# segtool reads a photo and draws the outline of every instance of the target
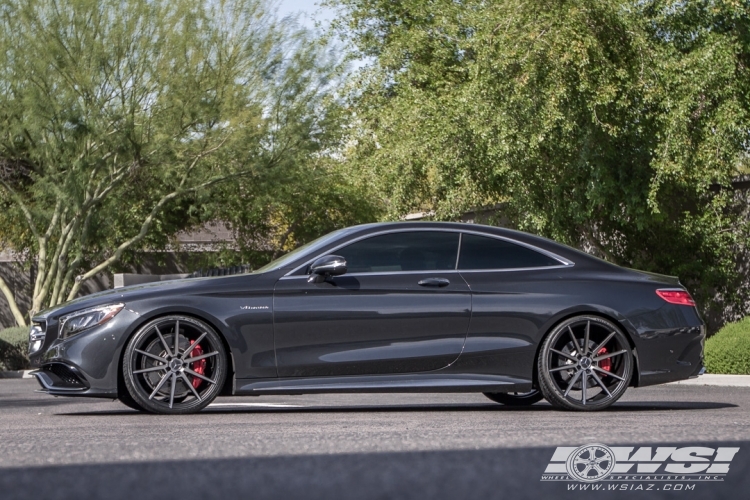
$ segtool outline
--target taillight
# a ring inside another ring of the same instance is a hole
[[[695,306],[695,302],[688,292],[684,290],[674,289],[660,289],[656,290],[656,294],[664,300],[669,303],[673,304],[691,306]]]

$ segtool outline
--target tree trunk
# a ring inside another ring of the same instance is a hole
[[[5,297],[7,301],[12,314],[18,326],[26,327],[27,323],[25,317],[21,312],[18,306],[12,291],[8,286],[4,279],[0,275],[0,289]]]

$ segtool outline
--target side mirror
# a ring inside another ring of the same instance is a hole
[[[310,276],[308,280],[309,283],[320,283],[332,276],[337,276],[346,273],[347,269],[347,265],[346,261],[343,257],[335,255],[326,255],[315,260],[310,266]]]

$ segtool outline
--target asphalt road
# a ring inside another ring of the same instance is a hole
[[[625,397],[608,411],[590,414],[553,411],[545,402],[523,409],[506,408],[477,395],[447,394],[334,395],[222,398],[198,415],[173,417],[138,414],[115,401],[52,397],[32,392],[37,388],[34,380],[0,380],[0,499],[210,499],[302,498],[306,499],[371,498],[458,499],[633,498],[750,499],[750,388],[667,386],[629,390]],[[740,446],[724,482],[696,482],[692,491],[664,492],[664,482],[656,482],[650,491],[638,491],[638,483],[620,482],[633,490],[570,492],[571,483],[539,481],[556,446],[577,446],[596,442],[612,446]]]

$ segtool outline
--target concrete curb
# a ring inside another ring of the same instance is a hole
[[[0,371],[0,379],[10,379],[25,378],[23,379],[34,378],[31,374],[32,370],[17,370],[15,371]]]
[[[705,374],[696,378],[670,383],[676,385],[687,385],[710,386],[737,387],[750,387],[750,375],[737,375],[715,374]]]

